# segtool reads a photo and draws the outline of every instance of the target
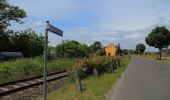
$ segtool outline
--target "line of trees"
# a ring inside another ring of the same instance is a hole
[[[63,40],[61,44],[59,44],[55,47],[56,53],[58,57],[78,57],[76,58],[81,57],[87,57],[91,54],[100,55],[100,56],[105,55],[105,51],[103,46],[102,48],[102,43],[101,45],[100,41],[95,41],[92,45],[88,46],[85,44],[83,44],[75,40]]]
[[[44,46],[44,37],[41,35],[36,35],[38,34],[34,31],[30,29],[27,29],[27,30],[11,33],[6,36],[4,40],[4,38],[1,38],[0,40],[6,42],[2,44],[0,48],[0,52],[4,51],[7,52],[21,52],[23,53],[25,57],[29,57],[36,56],[42,54]]]
[[[170,31],[164,26],[158,26],[152,30],[145,39],[146,44],[152,47],[154,47],[158,49],[159,50],[158,54],[159,52],[159,58],[157,58],[161,60],[162,58],[162,53],[164,48],[168,48],[170,44]],[[146,48],[144,44],[139,43],[139,44],[136,45],[136,53],[142,54],[142,52],[143,54]]]
[[[34,30],[28,29],[23,31],[15,32],[12,30],[8,30],[7,26],[8,27],[11,26],[10,22],[12,21],[21,24],[23,23],[21,19],[27,16],[25,11],[22,9],[16,6],[11,5],[6,1],[8,0],[0,0],[0,52],[4,51],[7,52],[21,52],[25,55],[24,56],[30,57],[31,56],[36,56],[42,54],[43,48],[44,37],[41,35],[37,35]]]
[[[105,51],[104,48],[100,42],[101,41],[95,41],[92,45],[88,46],[85,44],[83,44],[77,41],[73,40],[69,41],[71,40],[65,40],[60,44],[59,44],[55,47],[57,56],[60,57],[88,57],[90,55],[95,55],[93,54],[101,56],[105,55]],[[117,55],[127,54],[128,53],[124,53],[121,48],[119,43],[117,46],[118,50],[117,51]],[[129,52],[131,51],[126,51]]]

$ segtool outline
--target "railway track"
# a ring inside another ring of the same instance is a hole
[[[42,85],[43,83],[43,76],[41,75],[42,76],[38,76],[24,79],[10,82],[6,83],[4,83],[0,84],[0,97],[5,96],[21,91],[35,86]],[[61,72],[56,72],[48,74],[47,82],[56,81],[54,80],[65,78],[69,76],[70,75],[66,72],[68,71],[59,71]]]

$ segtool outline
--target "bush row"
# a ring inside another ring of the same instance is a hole
[[[71,67],[71,73],[73,74],[78,73],[82,79],[83,78],[84,78],[89,75],[93,73],[93,69],[96,68],[97,68],[97,69],[100,75],[101,74],[102,74],[106,72],[111,72],[115,70],[113,69],[117,69],[115,68],[119,65],[120,61],[119,57],[114,57],[98,56],[94,56],[92,57],[80,59]]]
[[[73,73],[78,72],[81,76],[82,78],[87,76],[93,73],[93,69],[96,68],[97,68],[98,72],[101,74],[105,72],[109,72],[113,71],[116,67],[116,62],[120,62],[119,58],[115,57],[96,56],[93,57],[85,58],[78,59],[77,61],[74,59],[62,58],[58,58],[54,60],[49,61],[48,67],[48,71],[49,73],[51,72],[63,70],[71,68],[71,73]],[[43,73],[43,58],[41,57],[36,57],[34,58],[23,58],[10,61],[7,61],[0,63],[0,83],[2,83],[16,80],[30,77],[40,75]]]

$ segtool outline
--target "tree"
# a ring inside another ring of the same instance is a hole
[[[128,50],[128,53],[132,54],[136,54],[136,50]]]
[[[128,50],[127,49],[123,49],[122,52],[124,54],[128,54]]]
[[[32,56],[36,56],[42,54],[44,49],[44,37],[41,35],[38,36],[35,31],[34,31],[31,29],[27,29],[27,30],[16,32],[15,31],[15,35],[14,33],[12,37],[13,45],[13,51],[19,51],[23,53],[25,57],[26,56],[28,57]]]
[[[74,40],[70,41],[68,40],[66,40],[64,41],[60,44],[56,46],[56,53],[58,57],[84,57],[89,55],[89,47],[87,45],[83,44],[80,43]]]
[[[170,54],[170,49],[168,49],[168,53]]]
[[[101,56],[105,55],[105,51],[104,48],[100,48],[102,49],[97,50],[96,54],[100,56]]]
[[[117,54],[120,55],[122,54],[122,52],[121,48],[120,43],[118,43],[117,48]]]
[[[148,35],[149,36],[145,38],[146,44],[148,44],[148,45],[159,49],[159,53],[160,57],[159,59],[163,58],[162,57],[162,52],[163,48],[168,47],[170,44],[170,33],[168,29],[164,26],[161,26],[157,27],[151,31]]]
[[[10,22],[13,21],[20,23],[22,23],[21,19],[25,17],[26,17],[26,12],[22,9],[18,8],[20,7],[10,5],[7,1],[8,0],[0,0],[0,51],[8,51],[10,46],[10,35],[8,31],[7,32],[7,27],[11,25]]]
[[[10,21],[14,21],[20,23],[22,23],[21,18],[27,17],[26,16],[26,12],[22,9],[19,8],[19,7],[11,5],[6,1],[8,0],[0,0],[0,30],[3,30],[7,28],[7,26],[8,26],[12,25],[10,23]]]
[[[94,53],[98,52],[96,51],[102,48],[102,43],[101,45],[100,41],[95,41],[91,46],[92,52]]]
[[[136,45],[136,52],[140,54],[144,53],[145,49],[146,49],[144,44],[140,44],[142,43]]]

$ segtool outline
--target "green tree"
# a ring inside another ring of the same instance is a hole
[[[168,49],[168,53],[170,54],[170,49]]]
[[[117,48],[117,53],[118,55],[122,55],[122,50],[120,44],[121,43],[118,43]]]
[[[100,56],[101,56],[105,55],[105,51],[104,48],[100,48],[102,49],[97,50],[96,54]]]
[[[159,49],[159,53],[160,57],[159,59],[163,58],[162,57],[162,51],[164,47],[168,47],[170,44],[170,33],[168,29],[164,26],[161,26],[157,27],[151,31],[148,35],[149,36],[145,38],[146,44],[148,44],[148,45]]]
[[[66,40],[62,41],[62,43],[56,46],[56,52],[57,56],[62,57],[84,57],[89,55],[89,47],[87,45],[83,44],[80,43],[74,40],[68,41],[70,40]]]
[[[136,54],[136,50],[128,50],[128,53],[132,54]]]
[[[8,31],[6,31],[8,26],[12,25],[9,23],[12,21],[20,23],[22,23],[21,19],[25,17],[26,17],[26,12],[22,9],[19,8],[19,7],[11,5],[6,1],[8,0],[0,0],[0,51],[9,51],[10,44],[11,40],[10,35]]]
[[[93,53],[94,53],[98,52],[96,51],[102,48],[102,43],[101,45],[100,41],[95,41],[90,47]]]
[[[124,54],[128,54],[128,50],[127,49],[123,49],[122,52]]]
[[[140,54],[140,56],[143,52],[144,54],[145,49],[146,49],[144,44],[140,44],[142,43],[136,45],[136,52]]]
[[[36,56],[42,54],[44,46],[44,38],[41,34],[38,36],[35,31],[34,31],[31,29],[27,29],[27,30],[16,32],[15,33],[12,37],[14,43],[14,47],[13,51],[19,51],[23,53],[25,55],[23,56],[28,56],[28,57],[32,56]]]

